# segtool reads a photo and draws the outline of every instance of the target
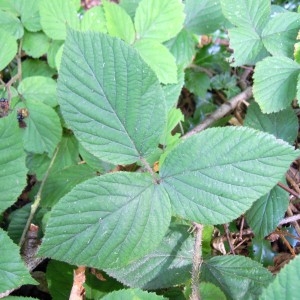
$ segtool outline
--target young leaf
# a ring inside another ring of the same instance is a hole
[[[79,28],[79,21],[74,3],[72,1],[58,0],[54,0],[50,1],[46,0],[40,0],[40,13],[41,23],[43,30],[50,38],[58,40],[64,40],[66,37],[66,26],[68,26],[75,29]]]
[[[158,42],[163,42],[175,37],[178,32],[182,29],[184,20],[183,7],[181,1],[175,0],[162,0],[158,1],[154,0],[141,0],[137,8],[134,21],[137,34],[137,39],[152,39]]]
[[[37,32],[33,33],[26,31],[25,31],[22,48],[28,55],[34,58],[38,58],[47,53],[48,49],[50,45],[50,38],[42,32]]]
[[[1,71],[10,63],[17,53],[17,43],[15,38],[10,34],[0,28],[0,43],[1,45],[5,45],[5,47],[2,47],[1,51],[0,52],[0,71]]]
[[[160,82],[164,84],[168,84],[177,83],[177,68],[174,56],[173,56],[165,46],[158,42],[154,40],[148,39],[143,39],[135,42],[134,47],[136,48],[143,59],[151,68],[157,76]]]
[[[220,0],[224,16],[234,25],[240,27],[251,29],[255,31],[260,35],[266,24],[268,22],[271,10],[271,5],[270,1],[260,0]]]
[[[105,11],[106,24],[108,32],[111,36],[119,37],[131,45],[134,41],[135,37],[135,31],[133,23],[130,17],[123,8],[116,4],[111,2],[105,2],[103,3],[104,13]]]
[[[95,6],[85,12],[81,21],[81,31],[87,31],[91,30],[92,31],[96,31],[105,33],[107,32],[106,23],[103,7],[101,6]]]
[[[42,76],[31,76],[21,81],[18,87],[18,92],[27,100],[31,101],[42,102],[52,107],[58,106],[57,98],[56,89],[57,86],[56,81],[51,78],[46,77]]]
[[[283,217],[287,209],[289,203],[288,198],[288,194],[281,188],[276,186],[271,189],[271,191],[253,203],[252,207],[246,212],[246,218],[247,222],[255,234],[255,238],[260,238],[262,239],[273,231],[278,225],[278,224]]]
[[[139,160],[141,156],[147,156],[157,148],[160,136],[163,131],[166,117],[163,91],[155,75],[134,49],[119,39],[95,32],[82,33],[70,30],[64,47],[64,51],[58,84],[59,103],[65,119],[85,149],[97,157],[105,161],[118,164],[128,164]]]
[[[297,284],[295,284],[295,281],[298,281],[300,277],[300,256],[297,256],[284,267],[276,277],[274,281],[264,290],[259,298],[260,300],[279,299],[298,299],[299,295],[299,290]]]
[[[298,13],[288,12],[278,14],[271,18],[267,25],[265,27],[262,33],[262,40],[264,45],[269,52],[273,55],[280,55],[289,57],[293,59],[293,53],[296,37],[300,27],[300,16]]]
[[[102,298],[104,300],[120,300],[120,299],[124,300],[128,300],[137,299],[135,300],[141,299],[148,300],[167,299],[162,296],[159,296],[154,293],[148,293],[148,292],[137,289],[127,289],[125,290],[115,291],[111,293],[110,293]]]
[[[277,139],[282,139],[291,144],[293,144],[297,136],[298,132],[298,119],[293,109],[292,108],[288,108],[277,113],[265,114],[262,113],[259,106],[256,102],[252,102],[247,109],[247,114],[244,121],[244,126],[250,127],[255,129],[269,133],[274,135]]]
[[[48,153],[48,156],[51,157],[57,145],[61,139],[62,134],[62,130],[59,118],[56,112],[52,108],[47,105],[43,103],[29,100],[26,101],[26,106],[30,115],[25,119],[27,127],[25,128],[23,138],[24,146],[26,151],[35,153],[37,154]]]
[[[29,271],[26,268],[20,256],[19,251],[20,250],[11,240],[4,231],[0,228],[0,245],[1,250],[0,263],[0,293],[2,293],[12,289],[15,289],[25,284],[37,284],[37,282],[31,278]]]
[[[187,0],[185,4],[185,8],[184,10],[186,14],[185,22],[184,27],[188,30],[194,33],[199,34],[205,34],[212,33],[221,27],[226,21],[223,15],[220,4],[220,0],[214,1],[206,0],[202,1],[194,0]]]
[[[0,172],[1,191],[0,196],[0,212],[2,212],[16,201],[18,196],[19,196],[26,185],[26,176],[27,170],[25,166],[25,153],[23,149],[22,136],[16,119],[16,115],[12,113],[6,117],[0,119]]]
[[[260,264],[250,259],[243,256],[216,256],[207,261],[203,262],[201,272],[201,277],[200,281],[208,281],[220,287],[227,297],[229,299],[257,299],[263,288],[267,286],[272,280],[272,274]]]
[[[246,64],[253,65],[264,58],[269,55],[267,51],[262,42],[261,38],[256,31],[250,28],[242,27],[233,28],[228,30],[230,41],[230,45],[234,52],[231,58],[233,58],[233,66],[240,66]]]
[[[192,266],[192,260],[191,253],[193,249],[194,240],[188,232],[188,228],[185,226],[178,226],[174,227],[171,227],[159,246],[152,252],[122,268],[110,269],[105,269],[106,273],[115,278],[122,283],[131,287],[137,287],[150,290],[170,287],[175,285],[182,284],[188,280],[189,280]]]
[[[7,32],[9,34],[13,36],[14,36],[15,39],[18,39],[22,37],[24,33],[24,30],[22,24],[18,18],[14,15],[8,12],[3,12],[5,11],[0,10],[0,28]]]
[[[123,266],[135,260],[152,251],[160,243],[168,228],[171,216],[171,210],[168,196],[160,186],[153,183],[153,179],[148,173],[123,173],[112,173],[91,179],[78,185],[62,199],[58,203],[53,209],[46,229],[46,233],[39,254],[47,256],[73,264],[90,266],[98,268],[110,268]]]
[[[219,224],[229,222],[250,208],[253,202],[266,193],[280,180],[292,161],[299,155],[291,146],[281,140],[277,140],[271,135],[243,127],[237,128],[228,127],[224,128],[212,128],[185,140],[169,153],[160,169],[161,179],[161,184],[166,190],[169,196],[175,213],[187,219],[206,224]]]
[[[269,57],[260,62],[258,62],[255,69],[253,91],[254,97],[257,102],[264,113],[268,113],[277,112],[288,107],[296,95],[297,78],[300,72],[300,65],[287,57]]]

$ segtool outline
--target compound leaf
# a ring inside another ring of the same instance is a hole
[[[167,230],[171,219],[171,210],[168,196],[160,186],[153,183],[153,178],[148,174],[121,172],[108,174],[88,180],[78,185],[54,206],[46,230],[45,237],[40,250],[40,254],[77,265],[84,265],[99,268],[110,268],[123,266],[141,257],[158,246]]]
[[[4,231],[0,228],[0,247],[1,251],[0,262],[0,293],[2,293],[19,287],[26,284],[37,284],[35,280],[32,279],[29,272],[26,268],[24,263],[21,258],[19,253],[20,249],[14,244]]]
[[[23,149],[22,137],[15,114],[11,114],[8,116],[0,119],[0,137],[1,141],[0,146],[0,179],[1,183],[0,204],[0,212],[2,212],[16,201],[18,196],[19,196],[26,185],[26,177],[27,169],[25,165],[25,153]]]
[[[250,208],[253,202],[265,194],[280,180],[292,161],[297,157],[298,152],[281,140],[277,140],[271,135],[248,128],[237,128],[228,127],[209,129],[184,141],[169,153],[160,169],[161,183],[165,188],[170,198],[175,213],[187,219],[206,224],[219,224],[229,222]]]
[[[105,269],[106,273],[115,278],[122,283],[131,287],[138,287],[144,289],[150,290],[170,287],[178,284],[182,284],[188,280],[189,280],[192,266],[192,260],[191,253],[193,250],[193,239],[188,232],[188,228],[185,226],[173,226],[169,230],[159,246],[152,252],[124,267],[113,269]],[[139,273],[139,277],[135,275]]]
[[[201,281],[208,281],[221,288],[226,295],[228,299],[257,299],[263,288],[267,286],[272,280],[272,274],[260,264],[250,259],[243,256],[216,256],[207,261],[203,262],[201,272]],[[273,297],[268,299],[274,299]]]
[[[83,33],[70,30],[65,44],[58,84],[59,103],[65,119],[85,149],[97,157],[105,161],[118,164],[126,164],[136,162],[140,157],[149,155],[157,148],[160,136],[165,126],[166,118],[164,94],[154,73],[132,47],[120,40],[101,33],[93,32]]]
[[[162,0],[158,1],[154,0],[142,0],[139,4],[137,8],[134,21],[137,34],[137,39],[153,39],[159,42],[163,42],[175,37],[178,32],[182,29],[183,25],[184,18],[183,7],[181,1],[175,0]]]
[[[298,299],[299,295],[299,291],[296,284],[295,285],[295,281],[299,280],[300,276],[300,256],[297,256],[284,267],[276,277],[274,281],[264,290],[259,298],[260,300],[277,299]]]
[[[288,107],[296,95],[297,78],[300,72],[300,65],[287,57],[278,56],[276,57],[267,57],[262,61],[257,63],[255,70],[254,77],[253,93],[256,101],[264,113],[268,113],[277,112]]]

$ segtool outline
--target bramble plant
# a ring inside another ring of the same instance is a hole
[[[274,277],[267,267],[275,254],[265,236],[278,232],[286,212],[292,215],[287,191],[298,197],[297,191],[286,186],[285,173],[300,154],[297,149],[298,120],[295,112],[300,96],[300,14],[265,0],[122,0],[117,3],[107,1],[88,9],[78,0],[2,0],[0,4],[0,41],[3,46],[0,55],[0,137],[0,163],[2,228],[0,232],[0,297],[8,295],[21,286],[38,284],[33,269],[48,258],[45,276],[52,299],[66,299],[80,293],[84,285],[86,299],[165,299],[247,299],[297,298],[291,279],[299,279],[300,259],[296,257]],[[237,252],[239,242],[231,236],[233,231],[243,244],[243,225],[251,232],[252,246],[248,246],[248,253]],[[235,110],[239,102],[250,103],[245,117],[233,117],[229,113]],[[188,106],[177,101],[186,94],[191,97],[192,113],[183,115]],[[295,257],[294,244],[290,240],[289,248]],[[293,218],[294,235],[300,234]],[[233,120],[241,126],[224,126]],[[226,101],[221,106],[214,94]],[[237,228],[237,219],[244,224]],[[217,230],[221,236],[213,236]]]

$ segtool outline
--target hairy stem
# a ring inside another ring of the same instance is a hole
[[[192,293],[190,299],[193,300],[201,300],[200,292],[199,287],[199,280],[200,270],[202,262],[202,238],[203,230],[204,226],[202,224],[194,223],[193,224],[193,229],[195,232],[195,239],[193,255],[192,277]]]
[[[31,205],[31,209],[30,214],[28,218],[19,243],[19,245],[21,248],[25,240],[26,234],[28,230],[34,216],[39,206],[41,200],[41,196],[43,189],[45,183],[49,175],[51,169],[53,165],[57,155],[59,148],[60,147],[57,147],[52,158],[48,168],[45,174],[38,191],[33,204]]]

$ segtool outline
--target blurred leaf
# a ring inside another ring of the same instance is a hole
[[[207,300],[217,300],[215,299],[222,300],[226,300],[226,297],[220,288],[208,282],[201,282],[200,285],[200,294],[202,299]]]
[[[126,300],[133,300],[131,299],[138,300],[148,300],[165,299],[167,299],[162,296],[159,296],[154,293],[148,293],[148,292],[137,289],[129,289],[125,290],[115,291],[111,293],[110,293],[102,298],[104,300],[121,300],[119,299]]]
[[[25,165],[25,153],[23,149],[22,138],[20,129],[14,113],[12,113],[5,117],[0,119],[0,137],[1,141],[0,146],[0,180],[1,184],[0,203],[0,212],[2,212],[13,204],[17,199],[26,185],[26,177],[27,169]]]
[[[259,298],[261,300],[278,299],[282,299],[297,300],[299,296],[298,288],[296,283],[300,278],[300,256],[297,256],[285,266],[275,278],[273,282],[269,284],[269,286],[263,290],[263,292]]]
[[[26,77],[35,76],[39,76],[52,77],[55,73],[56,75],[56,70],[50,68],[48,64],[44,61],[31,59],[26,59],[26,60],[22,62],[22,79],[25,79]]]
[[[4,31],[10,35],[14,36],[15,39],[19,39],[23,36],[24,32],[24,30],[22,24],[18,18],[14,15],[8,12],[3,12],[5,11],[0,10],[0,29]]]
[[[201,277],[200,281],[208,281],[221,288],[221,289],[229,299],[256,299],[261,293],[264,287],[266,287],[272,280],[272,274],[260,264],[250,259],[243,256],[234,256],[216,256],[202,263]],[[268,299],[274,299],[273,297]]]
[[[26,31],[25,32],[22,47],[25,52],[30,56],[34,58],[38,58],[47,53],[48,49],[50,45],[50,38],[47,36],[42,32],[37,32],[33,33]]]
[[[17,43],[14,37],[7,32],[3,30],[0,27],[0,41],[1,45],[5,45],[5,47],[2,47],[1,51],[0,52],[0,71],[4,69],[13,59],[17,53]]]
[[[297,78],[300,72],[300,65],[294,61],[286,57],[276,56],[272,57],[269,57],[257,63],[255,70],[254,77],[253,93],[256,101],[259,105],[263,113],[270,113],[277,112],[290,106],[291,101],[296,97],[296,90]]]
[[[0,293],[2,293],[19,287],[26,284],[37,284],[37,282],[31,278],[30,274],[20,256],[19,252],[20,250],[18,246],[14,244],[4,231],[0,227],[0,247],[1,251],[0,264]]]
[[[266,267],[272,265],[273,265],[273,261],[276,254],[272,249],[270,241],[268,241],[262,238],[258,237],[254,237],[251,241],[250,251],[252,252],[251,258],[252,258],[256,261],[262,264]]]
[[[59,40],[52,40],[49,47],[47,54],[47,61],[50,67],[52,68],[56,68],[55,58],[58,51],[64,42]]]
[[[247,114],[244,121],[244,126],[250,127],[255,129],[273,134],[277,138],[282,139],[291,144],[293,144],[297,136],[298,132],[298,119],[293,109],[292,108],[288,108],[277,113],[265,114],[262,113],[259,106],[256,102],[252,102],[247,110]]]
[[[200,97],[205,98],[208,89],[209,89],[211,81],[208,75],[202,72],[197,72],[197,70],[189,69],[187,69],[185,73],[185,87],[191,92],[199,96]]]
[[[104,13],[103,6],[95,6],[85,12],[81,21],[81,30],[84,31],[89,31],[89,30],[101,32],[105,33],[107,32],[106,21]]]

